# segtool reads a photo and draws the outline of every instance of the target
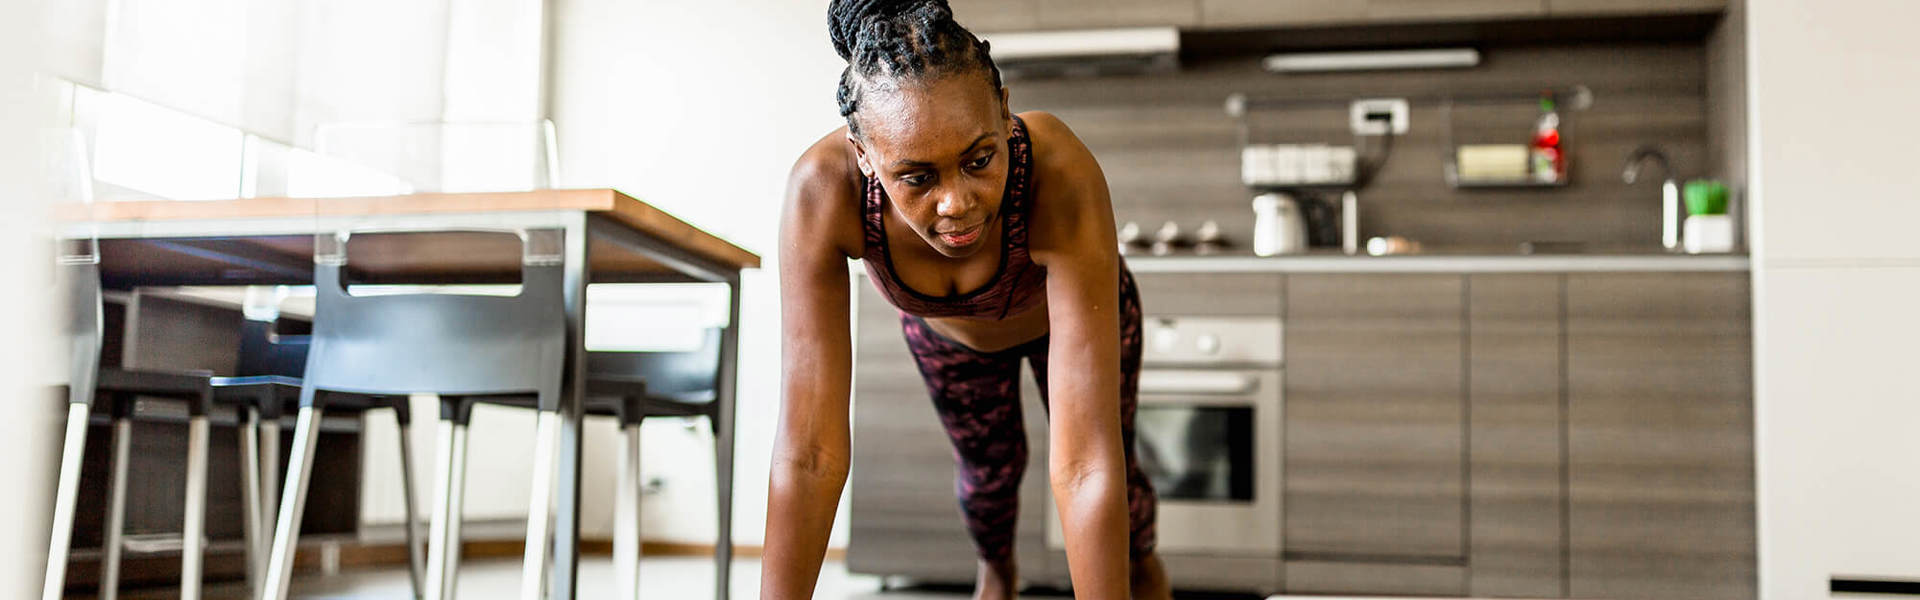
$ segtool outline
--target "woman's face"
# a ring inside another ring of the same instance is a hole
[[[1012,129],[1004,92],[996,94],[981,75],[962,72],[922,82],[902,82],[898,88],[868,91],[857,116],[863,135],[852,138],[862,171],[882,184],[891,201],[892,210],[935,250],[953,259],[971,256],[986,245],[987,233],[997,226],[1009,166],[1008,141]]]

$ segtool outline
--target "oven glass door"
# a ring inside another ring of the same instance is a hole
[[[1264,557],[1280,557],[1282,508],[1282,375],[1279,369],[1148,369],[1142,372],[1134,426],[1136,459],[1154,486],[1157,497],[1158,549],[1171,554]],[[1064,548],[1057,516],[1050,501],[1048,541],[1053,548]]]
[[[1138,461],[1162,501],[1250,503],[1254,500],[1256,472],[1260,466],[1255,455],[1254,407],[1250,406],[1208,405],[1178,403],[1144,402],[1137,408],[1135,420],[1135,449]]]

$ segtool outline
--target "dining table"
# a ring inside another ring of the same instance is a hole
[[[532,256],[558,261],[563,270],[567,356],[558,429],[550,599],[571,600],[578,596],[583,411],[585,386],[585,304],[588,283],[722,282],[729,290],[728,320],[722,331],[717,389],[719,452],[731,455],[738,348],[741,271],[760,267],[759,256],[618,190],[601,188],[320,198],[250,198],[198,201],[128,201],[66,206],[60,213],[60,237],[69,242],[96,243],[102,285],[110,289],[164,286],[312,285],[316,255],[326,258],[331,240],[353,239],[345,248],[349,279],[357,283],[428,284],[503,283],[517,280],[522,262]],[[727,599],[731,546],[729,486],[721,486],[715,598]]]

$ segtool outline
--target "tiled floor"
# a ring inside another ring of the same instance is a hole
[[[351,570],[334,576],[310,576],[295,579],[292,597],[305,600],[368,599],[401,599],[411,597],[405,569]],[[648,598],[677,600],[711,598],[713,572],[711,559],[688,557],[663,557],[642,560],[642,595]],[[815,597],[824,600],[950,600],[970,598],[967,590],[899,590],[879,593],[879,578],[848,574],[842,562],[824,566]],[[460,599],[487,600],[516,598],[519,589],[520,565],[517,560],[490,560],[464,562],[457,590]],[[581,564],[579,599],[612,598],[614,591],[610,559],[589,557]],[[759,560],[739,560],[732,571],[732,598],[747,600],[759,597]],[[204,597],[208,600],[246,600],[244,584],[209,585]],[[153,600],[178,597],[177,590],[167,589],[124,590],[119,597],[128,600]]]

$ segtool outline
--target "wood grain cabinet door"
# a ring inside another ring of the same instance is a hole
[[[1464,592],[1462,569],[1466,560],[1466,449],[1464,276],[1455,275],[1391,274],[1288,275],[1285,325],[1286,393],[1284,536],[1288,592],[1411,593],[1457,595]],[[1435,567],[1442,576],[1418,589],[1399,587],[1379,574],[1396,564]],[[1309,564],[1359,566],[1376,574],[1371,581],[1344,582],[1329,572],[1305,568]],[[1307,578],[1308,573],[1326,573],[1320,583]]]
[[[1239,28],[1350,23],[1364,22],[1367,18],[1367,6],[1370,0],[1200,0],[1200,25],[1212,28]]]
[[[1199,24],[1199,0],[1039,0],[1038,18],[1041,27],[1049,29],[1069,29],[1162,26],[1189,26]]]
[[[955,15],[955,19],[963,26],[976,33],[1031,30],[1039,27],[1039,0],[949,0]]]
[[[1725,10],[1728,4],[1727,0],[1546,0],[1549,14],[1557,16],[1610,15],[1641,15],[1683,13],[1716,12]]]
[[[1546,0],[1366,0],[1369,19],[1375,21],[1428,21],[1473,20],[1530,17],[1547,15]]]
[[[1549,598],[1564,595],[1563,478],[1562,328],[1562,276],[1555,274],[1476,274],[1468,277],[1470,472],[1468,487],[1471,499],[1469,596]]]
[[[1570,593],[1575,598],[1653,599],[1750,599],[1755,597],[1754,469],[1749,281],[1746,273],[1578,273],[1568,275],[1566,294]]]

